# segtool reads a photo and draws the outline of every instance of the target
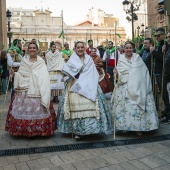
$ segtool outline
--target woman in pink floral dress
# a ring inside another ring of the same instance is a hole
[[[30,43],[28,47],[29,55],[27,55],[22,59],[20,67],[17,73],[10,69],[10,74],[14,76],[14,87],[15,93],[10,105],[7,117],[6,123],[5,130],[10,132],[13,136],[26,136],[30,137],[35,136],[45,136],[52,135],[56,129],[56,125],[55,124],[56,120],[56,116],[53,107],[52,102],[50,102],[50,82],[48,73],[47,68],[44,61],[41,57],[37,56],[38,48],[35,43]]]

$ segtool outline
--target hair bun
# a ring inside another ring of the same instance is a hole
[[[53,41],[51,43],[50,41],[50,46],[51,48],[54,44],[55,46],[55,42]]]
[[[135,48],[135,44],[131,41],[126,41],[124,46],[128,45],[126,44],[131,44],[133,48]]]

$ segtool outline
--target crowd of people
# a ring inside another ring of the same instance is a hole
[[[115,126],[116,133],[131,131],[135,131],[139,136],[143,132],[159,129],[159,118],[163,123],[170,122],[170,32],[167,33],[167,41],[164,41],[166,34],[164,28],[157,28],[155,38],[157,43],[153,44],[153,39],[149,37],[144,39],[142,50],[138,52],[133,42],[128,41],[119,48],[115,47],[112,41],[108,41],[106,49],[100,45],[96,49],[93,45],[93,40],[88,40],[88,49],[83,41],[76,41],[73,50],[69,48],[69,44],[65,41],[63,49],[58,49],[53,40],[50,44],[50,48],[45,52],[45,56],[42,58],[36,39],[32,39],[28,46],[28,50],[23,53],[20,39],[14,39],[12,46],[8,49],[1,52],[1,93],[4,94],[10,89],[11,93],[11,100],[6,120],[5,130],[16,136],[48,136],[53,134],[56,130],[63,133],[72,133],[76,139],[80,139],[85,135],[103,133],[107,135],[112,134]],[[157,101],[157,95],[163,98],[165,108],[162,113],[158,117],[158,109],[161,109]],[[109,92],[112,100],[108,103],[105,96]],[[58,102],[58,110],[54,110],[53,104]],[[8,88],[8,80],[10,85]]]

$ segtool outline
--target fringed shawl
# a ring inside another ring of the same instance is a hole
[[[14,82],[14,88],[15,90],[26,91],[28,90],[28,97],[41,97],[41,101],[42,105],[46,107],[48,110],[50,103],[50,83],[48,71],[44,61],[41,57],[37,56],[37,61],[34,63],[29,62],[29,60],[30,56],[28,55],[22,59],[21,64],[19,68],[18,72],[15,73]]]

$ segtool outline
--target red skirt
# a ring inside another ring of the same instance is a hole
[[[29,100],[32,100],[30,98],[24,97],[24,99],[18,97],[18,101],[14,101],[17,97],[15,92],[13,99],[11,101],[8,112],[6,121],[5,130],[11,133],[12,135],[17,136],[25,136],[29,137],[38,136],[48,136],[53,134],[56,129],[56,116],[52,101],[50,103],[50,114],[44,118],[36,118],[36,114],[33,119],[30,117],[34,115],[22,114],[21,116],[21,120],[19,117],[20,115],[16,115],[16,117],[11,114],[12,110],[12,107],[16,107],[17,104],[20,105],[20,100],[21,102],[22,100],[23,104],[20,108],[20,109],[24,108],[24,100],[28,102],[28,105],[25,106],[25,112],[29,112],[29,109],[26,109],[30,107],[30,108],[33,107],[37,108],[36,104]],[[25,117],[29,116],[29,119],[22,118],[22,117],[26,116]],[[24,95],[27,96],[26,92]],[[41,111],[42,109],[43,108],[39,109]],[[16,113],[16,108],[15,111]],[[19,110],[18,113],[20,112]]]

